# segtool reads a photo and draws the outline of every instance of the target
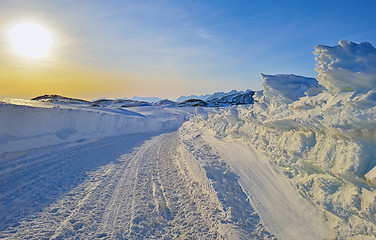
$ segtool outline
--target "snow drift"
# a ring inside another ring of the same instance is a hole
[[[144,107],[141,109],[133,108],[129,110],[122,108],[103,108],[75,106],[63,104],[42,103],[34,101],[30,101],[6,99],[1,99],[0,104],[0,155],[6,152],[20,151],[57,144],[72,142],[79,142],[91,139],[95,139],[112,136],[135,133],[166,131],[177,129],[188,117],[190,112],[182,110],[165,109],[161,107]]]
[[[318,94],[319,92],[323,90],[323,87],[319,85],[317,79],[293,75],[294,74],[288,75],[283,74],[275,75],[267,75],[261,74],[261,76],[264,81],[263,86],[265,98],[276,101],[282,101],[288,103],[295,101],[302,97],[306,95],[309,96]]]
[[[316,77],[320,83],[330,91],[335,93],[340,92],[352,91],[365,92],[375,88],[376,82],[376,49],[368,42],[359,43],[359,44],[343,40],[340,41],[338,46],[331,47],[320,45],[316,46],[314,54],[319,55],[315,58],[318,62],[317,67],[314,69],[320,74]]]
[[[198,116],[195,120],[199,126],[211,128],[219,136],[240,139],[253,145],[269,159],[280,167],[282,173],[290,179],[302,196],[309,199],[326,214],[332,230],[326,238],[333,239],[357,238],[362,239],[376,237],[376,157],[376,93],[375,89],[376,73],[376,50],[371,44],[340,41],[340,45],[333,47],[319,45],[315,47],[318,75],[316,79],[290,75],[261,75],[264,81],[263,91],[255,94],[255,103],[250,106],[241,106],[222,109],[207,116]]]

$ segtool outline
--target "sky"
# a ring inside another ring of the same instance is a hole
[[[267,0],[263,1],[181,0],[177,1],[147,0],[100,0],[61,1],[55,0],[0,0],[0,97],[29,98],[46,94],[56,94],[87,99],[96,99],[101,97],[118,98],[137,96],[152,96],[175,99],[182,95],[214,93],[218,91],[243,90],[260,90],[262,86],[261,74],[293,74],[314,77],[318,74],[314,70],[316,62],[313,54],[314,46],[320,44],[332,46],[337,45],[339,40],[347,40],[355,42],[369,42],[376,47],[376,0],[340,1],[287,1]],[[33,23],[42,26],[51,33],[52,43],[46,56],[39,59],[31,59],[15,53],[9,38],[9,32],[20,23]]]

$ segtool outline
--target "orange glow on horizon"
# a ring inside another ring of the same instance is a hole
[[[4,69],[0,70],[0,96],[7,97],[32,98],[33,97],[46,94],[56,94],[74,97],[78,97],[91,99],[99,96],[114,95],[122,95],[126,96],[130,91],[129,83],[126,77],[122,77],[115,74],[99,72],[94,70],[73,68],[67,69],[29,69],[18,71],[15,69]]]
[[[167,77],[143,75],[131,73],[123,73],[106,71],[106,72],[88,68],[82,68],[70,66],[61,67],[44,67],[28,66],[24,68],[8,67],[0,69],[0,97],[5,97],[29,99],[38,96],[48,94],[54,94],[85,99],[90,100],[102,97],[111,98],[120,98],[136,96],[144,96],[171,97],[171,98],[178,97],[179,91],[182,93],[190,87],[179,84],[176,76],[165,76]],[[188,84],[190,82],[184,81]]]

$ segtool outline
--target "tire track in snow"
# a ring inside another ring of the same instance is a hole
[[[145,139],[150,138],[153,134],[132,134],[124,136],[109,138],[86,144],[82,144],[73,147],[59,146],[51,147],[38,150],[15,159],[9,158],[0,159],[0,168],[2,171],[0,175],[0,231],[12,226],[17,226],[19,221],[24,218],[39,212],[71,189],[84,181],[87,176],[87,172],[114,161],[120,156],[139,144]]]
[[[192,157],[187,151],[187,143],[181,142],[179,133],[175,132],[157,136],[147,141],[131,153],[127,153],[94,171],[89,172],[87,177],[82,183],[48,206],[38,213],[30,214],[13,226],[8,228],[0,233],[0,238],[19,239],[27,237],[33,239],[190,239],[273,239],[272,235],[265,231],[257,215],[246,200],[240,186],[231,186],[236,182],[232,175],[226,175],[227,168],[210,150],[207,146],[191,146],[198,156]],[[87,164],[99,154],[104,156],[118,147],[108,147],[114,142],[109,142],[106,148],[102,148],[97,143],[98,148],[77,149],[75,160],[84,162],[56,172],[56,179],[52,179],[56,185],[65,181],[64,177],[72,177],[70,173],[61,174],[66,170],[74,172],[74,167]],[[203,159],[210,161],[209,165],[203,166],[201,174],[194,171]],[[225,182],[219,180],[224,176]],[[37,190],[36,184],[31,186]],[[48,165],[51,159],[45,161]],[[225,187],[225,192],[219,188]]]
[[[248,146],[244,143],[217,139],[211,131],[204,131],[202,137],[209,145],[213,146],[223,159],[230,165],[232,170],[239,176],[239,182],[249,197],[253,205],[260,215],[268,229],[280,239],[304,239],[308,240],[319,239],[324,239],[328,231],[325,221],[324,215],[317,210],[311,203],[299,195],[288,180],[274,169],[263,157],[258,155]]]
[[[224,215],[221,220],[224,225],[219,224],[219,230],[225,239],[275,239],[275,237],[267,231],[261,222],[260,217],[250,204],[248,197],[243,190],[238,181],[238,176],[233,173],[230,167],[225,160],[220,157],[213,147],[203,140],[201,130],[186,124],[180,129],[185,147],[189,150],[189,154],[193,156],[199,163],[201,169],[198,172],[205,176],[208,181],[206,184],[213,188],[215,197],[222,207],[221,211]]]

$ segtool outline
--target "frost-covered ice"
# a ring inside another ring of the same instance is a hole
[[[376,237],[376,190],[375,186],[376,144],[376,93],[375,89],[376,71],[376,49],[369,43],[354,43],[340,40],[340,45],[333,47],[319,45],[315,47],[318,75],[317,80],[293,75],[262,75],[264,81],[263,92],[256,92],[254,105],[247,107],[240,106],[221,110],[206,117],[198,117],[196,121],[199,128],[211,128],[219,136],[241,140],[253,146],[273,163],[279,166],[282,174],[289,178],[299,193],[326,214],[330,230],[326,238],[333,239],[372,239]]]

